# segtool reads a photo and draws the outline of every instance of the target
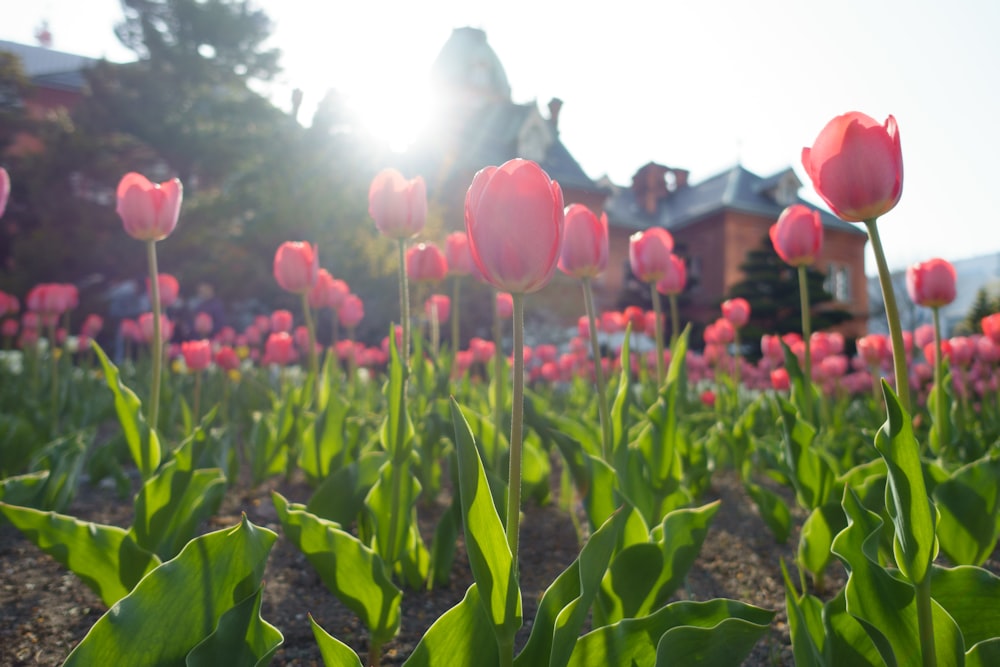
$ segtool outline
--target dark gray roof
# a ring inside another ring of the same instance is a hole
[[[797,203],[819,210],[825,227],[866,235],[864,230],[845,222],[797,196],[791,201],[780,203],[772,196],[772,190],[790,170],[786,169],[766,178],[756,175],[738,164],[697,184],[681,187],[660,201],[656,211],[650,215],[641,207],[631,188],[623,187],[605,202],[609,224],[637,230],[658,226],[671,230],[681,229],[724,210],[737,211],[777,219],[786,206]]]
[[[65,90],[78,91],[82,89],[85,83],[82,71],[95,65],[99,60],[92,58],[58,51],[38,46],[27,45],[0,39],[0,52],[10,52],[18,57],[26,75],[33,84],[44,87]]]

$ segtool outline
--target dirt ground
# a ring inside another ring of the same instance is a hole
[[[791,562],[798,537],[796,529],[786,545],[776,543],[734,474],[717,472],[707,502],[718,498],[723,501],[680,598],[702,600],[725,596],[777,611],[770,631],[757,645],[744,665],[793,665],[779,559]],[[0,665],[58,665],[106,610],[99,598],[74,576],[26,539],[6,522],[0,526]],[[262,616],[280,629],[285,637],[272,665],[322,665],[307,617],[310,612],[320,625],[364,656],[367,650],[365,631],[356,616],[329,593],[302,553],[281,537],[272,549],[266,570]],[[522,644],[527,638],[539,599],[545,588],[578,554],[577,536],[570,516],[553,505],[542,507],[526,505],[520,544],[524,625],[517,640]],[[472,579],[461,538],[449,585],[429,592],[404,589],[402,628],[396,639],[385,646],[383,664],[402,664],[431,623],[462,598]],[[311,490],[306,485],[277,482],[254,489],[231,489],[221,511],[203,529],[208,531],[236,524],[243,510],[251,521],[282,534],[269,493],[274,488],[294,502],[306,502]],[[108,488],[83,486],[68,513],[83,519],[124,526],[131,522],[131,502],[123,502]],[[843,571],[837,564],[828,582],[833,591],[843,583]],[[987,566],[996,573],[1000,564],[994,559]],[[793,509],[798,523],[805,517]],[[434,515],[434,505],[423,513]]]

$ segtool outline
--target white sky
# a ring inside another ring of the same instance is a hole
[[[934,0],[617,0],[611,2],[427,0],[341,3],[315,0],[257,0],[274,22],[273,44],[283,50],[282,85],[306,90],[306,113],[330,86],[346,93],[375,129],[401,143],[413,129],[413,109],[421,106],[431,63],[455,26],[481,27],[506,69],[515,102],[538,100],[541,110],[554,95],[565,100],[559,123],[563,142],[592,178],[608,173],[616,183],[627,184],[636,169],[650,160],[690,170],[695,183],[737,163],[764,176],[792,165],[805,185],[803,195],[818,203],[800,163],[800,154],[832,116],[855,109],[881,120],[893,113],[900,127],[905,169],[902,202],[880,222],[882,238],[892,268],[937,256],[953,260],[1000,251],[1000,227],[994,195],[1000,183],[996,157],[1000,152],[1000,2],[989,0],[942,2]],[[30,43],[41,18],[48,18],[56,49],[117,60],[130,58],[111,32],[122,13],[118,0],[0,0],[0,38]],[[277,103],[288,107],[286,88]]]

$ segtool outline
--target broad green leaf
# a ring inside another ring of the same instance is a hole
[[[394,462],[390,459],[381,468],[379,478],[369,491],[364,502],[374,523],[375,531],[374,548],[384,562],[391,566],[399,560],[408,540],[412,507],[416,502],[421,490],[420,483],[410,472],[409,459]]]
[[[959,565],[982,565],[993,551],[1000,536],[1000,456],[994,454],[964,466],[953,473],[951,477],[934,488],[933,495],[939,514],[937,533],[941,548],[951,561]]]
[[[817,598],[804,592],[800,595],[791,580],[784,559],[781,559],[781,567],[785,589],[786,608],[795,666],[800,667],[825,667],[823,655],[826,641],[822,617],[823,609],[822,602]]]
[[[802,526],[798,548],[798,563],[812,574],[818,582],[822,582],[825,571],[833,557],[831,549],[834,538],[846,525],[846,518],[840,504],[831,502],[817,508],[813,509]]]
[[[492,499],[485,472],[468,425],[457,403],[452,399],[452,414],[455,427],[459,470],[459,483],[466,548],[474,578],[479,588],[480,597],[500,644],[511,642],[522,622],[521,597],[512,554],[506,539],[506,534]]]
[[[429,586],[446,586],[450,580],[451,569],[456,551],[459,528],[459,519],[461,512],[461,505],[453,499],[451,505],[442,515],[435,529],[430,550],[430,565]]]
[[[1000,638],[982,642],[971,648],[966,654],[966,658],[965,667],[994,667],[1000,663]]]
[[[887,382],[883,379],[882,383],[888,419],[875,436],[875,447],[886,462],[888,470],[888,484],[886,490],[886,505],[895,528],[893,544],[896,562],[901,572],[915,584],[920,584],[927,575],[932,561],[937,553],[937,545],[933,505],[927,495],[919,453],[919,446],[913,433],[910,416],[904,410]]]
[[[709,628],[686,625],[672,628],[666,631],[657,645],[656,667],[667,667],[676,664],[678,656],[683,656],[684,663],[714,666],[736,666],[741,665],[759,639],[767,632],[770,624],[750,621],[740,618],[728,618]]]
[[[823,606],[823,623],[827,640],[827,646],[825,664],[833,666],[843,665],[881,667],[885,665],[877,647],[862,622],[847,612],[845,590],[841,589],[836,596]]]
[[[149,478],[159,466],[161,459],[161,447],[156,431],[149,427],[142,412],[142,405],[136,394],[122,383],[118,368],[110,361],[96,342],[92,342],[92,348],[98,357],[103,368],[107,384],[114,396],[115,409],[130,451],[143,479]]]
[[[534,434],[529,433],[523,438],[522,453],[522,475],[523,497],[534,499],[536,503],[542,506],[547,503],[551,494],[550,476],[551,472],[551,466],[547,452],[538,445]]]
[[[811,510],[839,497],[840,493],[833,464],[815,445],[816,429],[801,417],[794,406],[786,400],[779,397],[778,401],[782,420],[782,430],[786,461],[792,473],[792,481],[795,488],[798,501],[805,508]]]
[[[782,544],[786,542],[791,530],[791,514],[785,502],[780,496],[766,488],[747,480],[744,484],[748,494],[754,502],[762,518],[773,534],[776,542]]]
[[[755,627],[758,639],[766,632],[773,617],[773,612],[732,600],[718,599],[705,602],[676,602],[666,606],[651,615],[633,619],[626,619],[594,630],[579,639],[568,664],[573,667],[606,667],[610,665],[657,665],[658,645],[667,632],[674,628],[687,629],[699,628],[712,631],[700,637],[693,637],[689,630],[678,635],[677,640],[679,645],[698,650],[706,644],[736,642],[743,644],[747,639],[749,625]],[[727,620],[737,620],[740,624],[726,623]],[[678,654],[670,657],[676,661],[682,656]]]
[[[619,511],[595,532],[583,547],[579,556],[546,590],[541,599],[527,644],[515,660],[515,666],[532,667],[536,665],[547,665],[551,667],[563,667],[567,664],[591,605],[597,593],[627,518],[627,511]]]
[[[351,648],[328,633],[317,623],[310,613],[309,615],[310,623],[325,667],[362,667],[362,663],[357,653]]]
[[[383,451],[371,451],[365,453],[357,460],[339,469],[327,477],[309,500],[306,510],[311,513],[344,526],[350,526],[364,506],[364,500],[378,479],[380,470],[389,457]]]
[[[410,371],[404,367],[396,346],[395,331],[389,331],[390,349],[389,378],[384,390],[387,403],[386,416],[382,426],[381,439],[383,447],[390,455],[391,460],[398,463],[408,459],[411,441],[414,431],[406,406],[406,379]]]
[[[49,475],[49,470],[42,470],[36,472],[0,479],[0,501],[13,505],[40,509],[37,502],[41,495],[42,490]]]
[[[882,520],[875,514],[865,509],[851,489],[846,487],[843,505],[849,524],[834,540],[833,551],[846,565],[850,572],[845,589],[846,611],[861,621],[887,665],[902,665],[921,664],[922,651],[920,642],[915,587],[899,573],[892,573],[881,566],[878,560],[879,533],[883,528]],[[959,628],[945,610],[931,600],[937,664],[943,666],[961,664],[964,648]]]
[[[75,574],[103,600],[109,607],[126,595],[145,574],[160,564],[156,556],[140,548],[126,531],[117,527],[81,521],[71,516],[0,503],[0,509],[9,521],[33,543]]]
[[[592,528],[600,527],[613,514],[619,502],[615,494],[616,480],[615,470],[599,456],[591,455],[586,455],[590,484],[588,492],[583,496],[583,503]]]
[[[1000,637],[1000,578],[986,570],[971,566],[961,566],[953,568],[943,568],[934,566],[931,573],[931,597],[945,609],[957,624],[963,635],[965,646],[968,649],[981,642]]]
[[[418,590],[427,584],[430,568],[430,554],[419,531],[416,506],[410,509],[411,517],[405,538],[404,548],[398,561],[395,565],[395,570],[412,589]]]
[[[356,613],[370,632],[372,644],[382,645],[398,633],[401,618],[400,603],[402,593],[391,581],[381,558],[354,536],[342,530],[335,524],[305,511],[302,506],[289,504],[280,494],[273,492],[272,498],[286,536],[305,555],[329,590],[346,606]]]
[[[313,482],[325,480],[330,473],[332,464],[343,458],[345,451],[344,425],[349,411],[349,404],[340,393],[330,392],[324,403],[325,408],[312,427],[312,438],[307,438],[300,453],[299,466]],[[335,356],[331,353],[328,357]]]
[[[624,450],[628,444],[628,433],[631,422],[630,417],[630,407],[632,403],[631,390],[630,339],[631,325],[627,325],[624,337],[623,344],[620,354],[621,369],[618,387],[611,411],[612,435],[612,445],[613,455],[617,453],[620,449]]]
[[[135,517],[130,533],[137,544],[148,551],[155,553],[164,561],[175,556],[194,535],[200,524],[218,510],[226,490],[226,476],[221,469],[193,469],[193,440],[189,439],[175,454],[174,458],[157,473],[146,481],[136,497],[134,505]]]
[[[238,602],[253,596],[259,587],[268,554],[277,536],[267,529],[255,526],[245,519],[238,526],[206,534],[191,541],[177,557],[152,571],[129,593],[100,618],[66,660],[65,666],[119,665],[128,664],[183,665],[187,654],[216,629],[222,616]]]
[[[479,595],[477,584],[472,584],[462,601],[435,621],[421,639],[408,659],[403,663],[405,667],[453,667],[461,665],[481,665],[485,667],[499,664],[499,650],[492,621],[487,613],[485,603]]]
[[[283,641],[283,636],[277,628],[263,620],[260,614],[263,586],[252,595],[235,605],[221,616],[216,630],[194,648],[188,655],[186,661],[186,667],[215,667],[219,665],[244,665],[252,667],[262,667],[270,664],[271,658]]]

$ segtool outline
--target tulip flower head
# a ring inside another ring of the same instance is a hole
[[[861,112],[849,112],[831,120],[822,130],[811,148],[803,148],[802,163],[817,192],[839,218],[851,222],[862,222],[875,219],[892,209],[899,201],[902,189],[903,171],[900,137],[894,116],[889,116],[883,125]]]
[[[564,211],[564,232],[558,268],[564,273],[576,278],[592,278],[603,272],[607,268],[609,243],[607,215],[603,212],[599,219],[588,207],[581,204],[571,204]]]
[[[438,282],[444,279],[449,271],[445,255],[437,246],[432,244],[421,243],[407,249],[405,256],[405,262],[407,275],[412,282]]]
[[[795,204],[786,208],[780,215],[777,221],[769,230],[770,239],[776,252],[784,262],[792,266],[813,265],[821,252],[823,237],[823,228],[819,211],[800,204]]]
[[[432,294],[425,302],[425,314],[429,321],[436,318],[437,322],[442,324],[448,321],[450,314],[450,297],[440,294]]]
[[[426,186],[421,176],[407,181],[396,169],[385,169],[377,174],[370,185],[369,194],[369,213],[375,222],[376,227],[383,236],[393,239],[408,239],[422,231],[425,225],[427,212]]]
[[[496,311],[499,317],[504,320],[513,318],[513,299],[511,294],[503,292],[498,292],[495,297],[496,305]]]
[[[661,227],[653,227],[641,232],[637,232],[630,237],[629,256],[632,271],[639,280],[646,283],[655,283],[664,278],[671,269],[670,265],[674,244],[671,234]]]
[[[10,192],[11,185],[9,175],[5,168],[0,167],[0,217],[3,217],[8,201]]]
[[[175,178],[156,185],[140,174],[132,172],[125,175],[119,183],[117,190],[117,205],[116,210],[122,220],[126,232],[134,238],[144,241],[159,241],[170,235],[176,227],[182,199],[182,186],[179,180]]]
[[[687,277],[685,260],[676,254],[671,253],[666,264],[666,272],[656,283],[656,288],[659,293],[669,296],[681,294],[685,290]]]
[[[275,279],[282,288],[291,293],[304,294],[308,293],[316,283],[319,269],[318,251],[314,245],[302,242],[285,242],[277,249],[274,260],[273,268]]]
[[[498,167],[486,167],[477,173],[467,193],[465,204],[465,219],[472,257],[484,280],[499,290],[512,293],[530,293],[539,290],[549,282],[557,266],[562,246],[564,213],[562,190],[535,162],[515,158]]]
[[[165,273],[158,273],[157,278],[159,293],[159,300],[162,308],[169,308],[175,304],[179,296],[179,281],[173,275]],[[150,279],[146,278],[147,297],[152,301],[152,295]]]
[[[293,326],[293,314],[289,311],[284,309],[280,309],[272,312],[270,319],[269,331],[274,332],[280,332],[287,333],[291,331]]]
[[[362,300],[357,296],[353,294],[349,294],[345,299],[341,307],[337,312],[338,317],[340,324],[349,330],[354,329],[361,321],[364,317],[365,312]]]
[[[213,329],[214,324],[211,315],[206,312],[198,312],[194,319],[194,330],[198,335],[206,337],[210,335]]]
[[[936,258],[930,260],[913,264],[906,270],[906,284],[908,293],[913,303],[930,308],[938,308],[952,303],[956,296],[956,282],[957,278],[954,266],[944,259]]]
[[[742,328],[749,322],[751,311],[750,305],[745,298],[735,298],[724,301],[721,305],[722,317],[729,322],[736,328]]]
[[[445,240],[445,254],[449,275],[463,276],[470,275],[474,272],[474,262],[469,247],[468,235],[464,232],[455,232],[448,234]]]
[[[984,335],[992,339],[995,344],[1000,345],[1000,313],[995,313],[982,318],[981,323],[981,327]]]
[[[211,344],[207,339],[187,341],[181,343],[181,352],[188,370],[193,371],[201,371],[207,369],[211,363],[212,359]]]
[[[316,282],[309,293],[309,305],[313,308],[329,308],[335,310],[339,309],[350,290],[346,282],[333,277],[328,270],[320,268],[318,272]]]

